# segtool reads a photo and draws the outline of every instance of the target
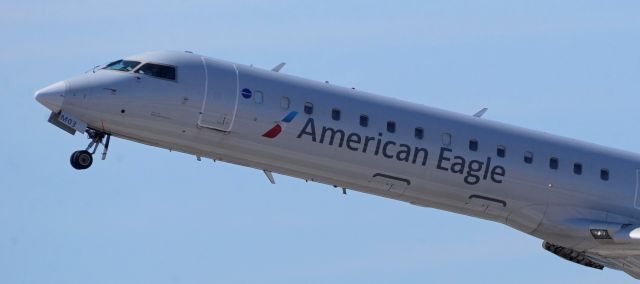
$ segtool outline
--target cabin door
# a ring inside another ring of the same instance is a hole
[[[236,66],[230,63],[214,61],[207,58],[202,58],[205,72],[205,92],[201,111],[198,122],[198,126],[227,132],[231,130],[237,110],[239,92],[238,73]]]
[[[636,172],[636,184],[635,195],[634,206],[636,209],[640,209],[640,169],[637,169]]]

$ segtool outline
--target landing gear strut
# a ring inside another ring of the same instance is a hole
[[[80,170],[88,169],[92,165],[93,161],[93,154],[95,154],[99,146],[99,145],[103,145],[102,161],[106,159],[109,146],[111,134],[109,134],[99,131],[91,129],[87,129],[87,133],[88,137],[91,141],[85,150],[80,150],[73,153],[70,158],[70,162],[73,168]]]

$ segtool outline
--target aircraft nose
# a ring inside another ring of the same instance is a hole
[[[56,83],[39,90],[35,94],[35,99],[40,103],[52,111],[57,112],[61,110],[62,105],[64,97],[66,90],[66,83],[63,81]]]

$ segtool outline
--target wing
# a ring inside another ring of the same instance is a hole
[[[546,241],[542,244],[544,249],[562,258],[575,263],[588,267],[601,270],[607,268],[623,271],[636,279],[640,279],[640,250],[633,248],[615,249],[617,250],[605,249],[601,249],[584,251],[579,251],[569,248],[563,247]]]
[[[605,256],[598,253],[587,252],[586,255],[591,259],[598,263],[599,263],[608,268],[613,269],[620,270],[625,272],[636,279],[640,279],[640,253],[636,252],[636,255],[626,255],[622,254],[616,255],[609,255]]]

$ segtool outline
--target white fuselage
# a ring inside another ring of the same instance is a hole
[[[158,53],[141,54],[127,59],[170,64],[177,67],[176,81],[160,79],[133,72],[102,70],[65,81],[66,89],[60,111],[72,114],[94,129],[123,138],[155,146],[317,182],[499,222],[553,243],[581,251],[592,251],[606,257],[608,251],[634,251],[638,245],[634,240],[599,241],[593,238],[589,230],[593,225],[638,224],[637,170],[640,166],[640,159],[637,155],[507,125],[467,115],[463,115],[383,97],[355,90],[307,80],[267,70],[212,59],[189,53]],[[555,157],[558,169],[550,168]]]

